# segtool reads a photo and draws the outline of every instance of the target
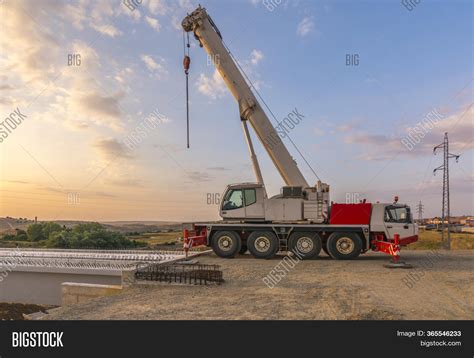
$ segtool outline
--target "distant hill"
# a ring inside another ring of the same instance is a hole
[[[15,218],[8,217],[4,218],[0,218],[0,234],[11,234],[15,233],[15,229],[21,229],[25,230],[30,224],[34,223],[34,220],[30,220],[21,218]]]
[[[182,223],[178,222],[162,221],[113,221],[111,222],[100,222],[109,229],[124,232],[137,232],[141,233],[146,232],[151,232],[163,230],[182,230]]]

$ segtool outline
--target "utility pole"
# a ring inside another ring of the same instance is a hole
[[[450,228],[450,201],[449,178],[449,159],[454,158],[457,163],[460,156],[461,155],[457,155],[449,153],[448,133],[446,131],[444,138],[444,142],[433,148],[433,154],[436,155],[437,149],[443,149],[443,165],[439,166],[438,168],[434,169],[433,174],[435,175],[438,170],[443,170],[443,182],[442,205],[442,215],[441,224],[442,242],[446,249],[451,249]],[[447,226],[447,239],[445,242],[445,229]]]
[[[421,224],[423,219],[424,206],[420,200],[419,203],[417,206],[418,219],[418,223]]]

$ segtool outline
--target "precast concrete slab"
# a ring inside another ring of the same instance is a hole
[[[0,248],[0,260],[5,257],[40,258],[52,259],[56,258],[61,259],[68,259],[97,260],[118,261],[149,262],[157,263],[158,262],[164,262],[175,259],[180,257],[184,257],[185,253],[181,250],[177,251],[167,250],[99,250],[49,249],[36,249]],[[190,256],[199,251],[191,251]]]
[[[65,282],[107,285],[118,285],[125,286],[133,282],[135,270],[153,264],[165,264],[185,259],[184,251],[117,250],[88,250],[36,249],[0,248],[0,302],[12,302],[57,305],[61,305],[61,285]],[[199,251],[191,251],[188,256],[194,256]]]

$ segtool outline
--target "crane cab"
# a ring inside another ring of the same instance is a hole
[[[314,223],[320,223],[324,222],[327,215],[327,206],[329,195],[329,186],[320,182],[314,187],[305,188],[299,187],[282,187],[281,194],[268,198],[263,184],[255,183],[245,183],[228,185],[222,196],[222,200],[220,210],[220,216],[224,219],[245,221],[250,222],[254,221],[277,222],[296,222],[305,220]]]
[[[252,221],[265,221],[265,206],[264,204],[266,197],[265,187],[261,184],[255,183],[242,183],[240,184],[232,184],[227,186],[225,191],[222,196],[222,200],[220,210],[220,216],[224,219],[230,219]]]

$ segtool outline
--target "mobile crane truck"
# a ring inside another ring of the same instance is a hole
[[[195,37],[211,58],[219,58],[214,63],[229,90],[237,101],[242,125],[257,182],[228,185],[221,197],[220,214],[223,221],[193,224],[193,230],[184,230],[184,249],[204,244],[211,247],[218,256],[228,259],[248,250],[255,258],[271,258],[279,251],[291,251],[302,259],[308,259],[317,256],[322,248],[332,259],[353,259],[370,250],[388,253],[395,258],[400,247],[418,240],[418,227],[414,222],[409,206],[398,203],[398,197],[391,203],[371,203],[363,202],[352,204],[330,203],[328,184],[319,181],[313,186],[309,185],[274,128],[231,53],[223,41],[221,33],[205,9],[199,6],[196,10],[186,16],[181,24],[185,32],[193,32]],[[261,172],[248,129],[250,124],[286,184],[278,195],[268,197]],[[190,58],[185,56],[184,64],[186,75],[189,69]]]

